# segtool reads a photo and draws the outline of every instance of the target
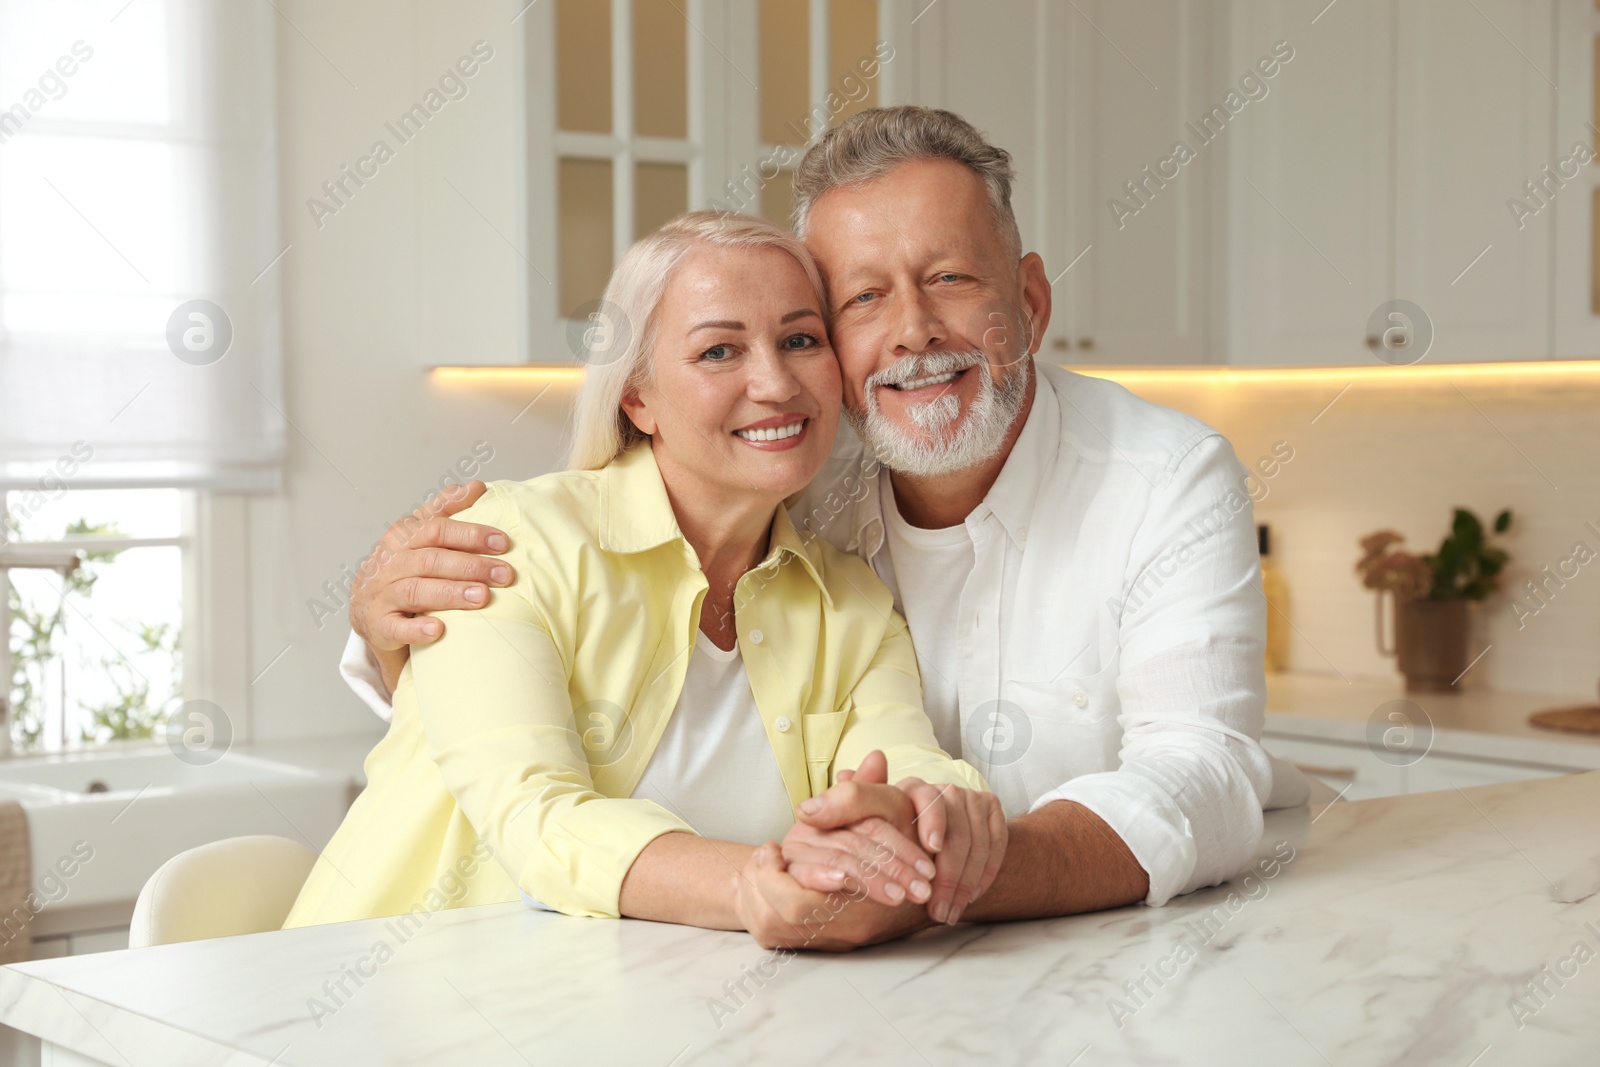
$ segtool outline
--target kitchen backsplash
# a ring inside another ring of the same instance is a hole
[[[1272,524],[1273,552],[1291,593],[1291,670],[1359,677],[1398,678],[1391,661],[1375,648],[1373,594],[1362,588],[1353,570],[1362,534],[1390,526],[1406,536],[1409,550],[1431,552],[1446,533],[1454,506],[1466,506],[1486,518],[1509,506],[1516,518],[1503,542],[1513,556],[1500,592],[1478,607],[1472,655],[1491,647],[1461,683],[1593,699],[1600,676],[1600,373],[1518,375],[1464,371],[1390,382],[1364,372],[1238,382],[1128,374],[1124,382],[1140,396],[1192,413],[1227,435],[1244,464],[1274,472],[1251,483],[1258,520]]]

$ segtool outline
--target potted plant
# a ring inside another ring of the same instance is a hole
[[[1507,551],[1490,543],[1483,524],[1472,511],[1456,507],[1451,530],[1435,553],[1418,555],[1400,549],[1404,536],[1392,530],[1380,530],[1361,539],[1362,557],[1355,566],[1365,586],[1377,592],[1377,640],[1380,653],[1396,655],[1408,692],[1447,692],[1468,667],[1469,605],[1498,590],[1500,575],[1509,559]],[[1384,642],[1384,594],[1389,593],[1394,605],[1393,645]],[[1503,510],[1494,520],[1493,533],[1503,534],[1511,526],[1511,511]]]

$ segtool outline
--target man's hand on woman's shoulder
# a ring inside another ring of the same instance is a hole
[[[412,644],[429,644],[444,634],[442,621],[422,615],[430,611],[479,608],[488,602],[488,586],[509,586],[515,577],[509,564],[491,557],[510,548],[506,535],[498,529],[449,518],[475,503],[486,491],[485,483],[475,480],[464,486],[451,486],[408,515],[390,525],[358,571],[352,587],[350,614],[352,628],[374,652],[391,693]]]

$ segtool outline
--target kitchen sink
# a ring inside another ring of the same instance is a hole
[[[35,919],[36,935],[75,928],[91,917],[97,925],[126,925],[126,916],[144,883],[155,870],[177,853],[213,841],[241,835],[268,834],[294,839],[321,851],[342,819],[349,802],[349,778],[231,751],[203,767],[183,761],[163,746],[144,749],[21,758],[0,763],[0,798],[20,801],[28,822],[33,883],[44,907]]]
[[[117,794],[188,789],[203,789],[313,778],[312,772],[276,762],[229,753],[211,765],[199,766],[183,762],[164,749],[143,752],[109,754],[89,753],[0,763],[0,786],[22,786],[28,792],[44,791],[54,795],[57,803],[109,793]]]

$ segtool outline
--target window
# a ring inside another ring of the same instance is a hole
[[[9,635],[6,649],[0,649],[0,679],[5,679],[9,694],[11,744],[16,751],[58,751],[88,744],[151,738],[181,701],[184,610],[184,494],[178,489],[32,490],[3,493],[6,519],[0,542],[0,581],[6,595],[0,606],[0,631]]]
[[[543,318],[556,326],[555,358],[536,340],[536,362],[584,357],[581,342],[615,262],[633,242],[687,209],[712,206],[753,213],[787,224],[792,205],[792,170],[806,147],[837,121],[892,97],[880,84],[894,49],[886,40],[888,0],[561,0],[527,9],[530,224],[530,248],[545,250],[556,266],[551,278],[535,273],[530,308],[536,324]],[[537,324],[534,338],[549,336]]]
[[[0,487],[26,489],[74,447],[92,447],[91,477],[100,485],[165,484],[256,490],[276,489],[284,441],[277,325],[278,244],[274,104],[275,14],[268,0],[78,0],[70,5],[0,0]]]
[[[78,0],[68,3],[0,0],[0,505],[0,697],[14,705],[9,743],[45,751],[150,735],[185,691],[248,711],[239,680],[242,637],[196,632],[236,588],[225,552],[238,551],[243,499],[227,492],[277,489],[285,436],[278,336],[279,239],[275,107],[278,16],[270,0]]]

